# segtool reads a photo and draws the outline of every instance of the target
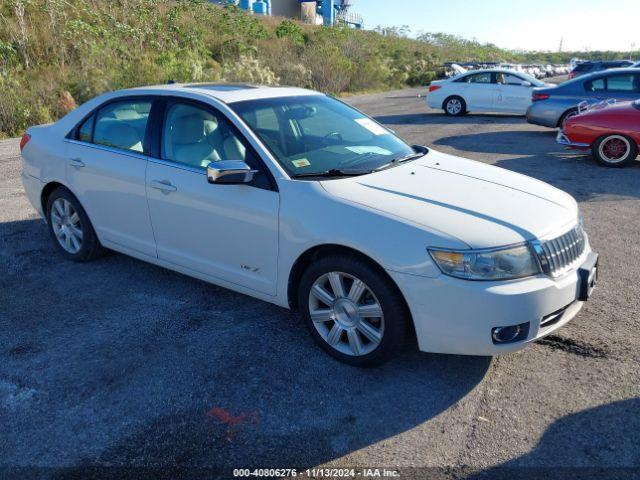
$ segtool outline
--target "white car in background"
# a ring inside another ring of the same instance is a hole
[[[431,82],[426,100],[428,107],[435,109],[443,109],[447,115],[458,116],[471,112],[495,112],[525,115],[528,107],[531,103],[533,88],[548,85],[524,73],[503,69],[486,69],[466,72],[444,80],[440,80]]]
[[[420,350],[456,354],[495,355],[513,351],[556,330],[576,315],[594,288],[597,261],[581,225],[577,203],[571,196],[547,184],[520,174],[408,144],[366,115],[335,99],[311,90],[239,85],[174,84],[108,93],[87,102],[53,125],[29,128],[21,143],[24,187],[29,200],[46,221],[56,249],[69,260],[89,261],[105,247],[284,307],[298,309],[316,343],[340,361],[359,366],[377,365],[397,353],[414,331]],[[255,341],[261,341],[261,311],[255,310]],[[279,349],[299,349],[299,345],[272,345]],[[237,345],[250,352],[251,343]]]

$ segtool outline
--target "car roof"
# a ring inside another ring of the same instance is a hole
[[[463,74],[460,75],[462,75],[482,73],[494,73],[517,74],[527,74],[524,72],[520,72],[512,69],[500,68],[495,68],[491,69],[485,69],[469,70]]]
[[[157,93],[165,95],[175,94],[179,95],[185,93],[194,93],[214,98],[225,103],[232,103],[250,100],[297,96],[324,95],[316,91],[294,87],[268,86],[234,83],[169,83],[164,85],[157,85],[140,87],[123,90],[113,93],[120,94],[152,94]]]

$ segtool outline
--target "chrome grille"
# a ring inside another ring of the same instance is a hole
[[[557,276],[565,272],[581,257],[584,252],[586,243],[584,233],[580,225],[570,231],[559,237],[540,243],[540,248],[537,250],[544,272],[553,276]]]

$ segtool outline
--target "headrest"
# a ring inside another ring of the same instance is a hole
[[[131,126],[121,122],[115,122],[105,125],[103,129],[96,127],[95,142],[100,143],[141,152],[143,150],[142,145],[142,140],[136,130]]]
[[[200,115],[192,114],[179,117],[173,122],[171,133],[172,143],[176,145],[185,145],[199,143],[205,138],[205,119]]]

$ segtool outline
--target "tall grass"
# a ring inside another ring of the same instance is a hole
[[[513,60],[513,55],[494,47],[442,36],[425,37],[420,40],[406,38],[401,30],[357,31],[349,29],[308,26],[288,20],[256,17],[233,7],[223,8],[202,0],[1,0],[0,5],[0,137],[17,135],[30,125],[53,121],[79,104],[104,91],[169,81],[245,81],[259,83],[296,85],[318,89],[333,94],[425,84],[437,76],[442,60]]]

